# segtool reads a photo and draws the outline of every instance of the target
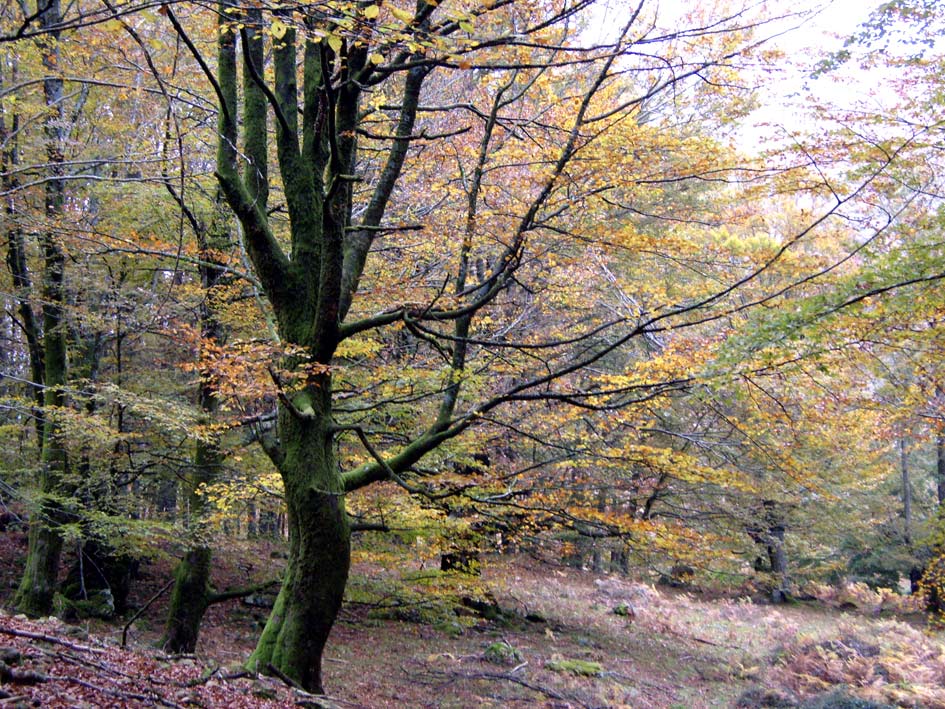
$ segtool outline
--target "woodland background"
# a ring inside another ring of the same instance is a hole
[[[893,0],[876,7],[865,24],[818,54],[785,55],[775,37],[803,32],[820,7],[783,2],[689,4],[512,2],[396,3],[339,0],[303,6],[256,3],[7,3],[0,12],[0,227],[5,255],[0,326],[0,496],[8,529],[29,529],[29,545],[10,606],[31,616],[128,616],[142,600],[134,585],[143,565],[180,563],[168,582],[164,649],[192,654],[209,607],[279,588],[275,573],[214,585],[214,553],[263,569],[246,540],[264,540],[284,583],[249,664],[320,694],[322,653],[347,585],[348,603],[443,598],[493,620],[503,612],[480,567],[516,553],[618,576],[776,602],[815,598],[883,609],[939,611],[944,585],[945,422],[940,343],[943,336],[942,15],[930,0]],[[424,584],[377,589],[386,569],[422,569]],[[758,125],[759,107],[786,85],[780,121]]]

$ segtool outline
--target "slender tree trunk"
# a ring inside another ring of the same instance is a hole
[[[190,534],[189,545],[175,572],[175,585],[171,598],[162,644],[165,650],[172,653],[193,653],[196,648],[201,623],[209,603],[211,592],[210,576],[212,565],[212,550],[209,545],[209,532],[205,522],[206,504],[204,497],[199,493],[202,486],[217,480],[224,460],[217,437],[201,438],[196,442],[193,469],[186,483]],[[226,335],[225,329],[216,316],[213,305],[214,289],[223,281],[226,270],[215,255],[229,247],[229,232],[222,214],[215,214],[208,230],[190,212],[191,222],[195,228],[201,255],[200,273],[204,296],[199,312],[201,332],[201,348],[208,343],[222,343]],[[202,376],[199,389],[199,404],[205,421],[212,422],[218,414],[219,406],[214,383]],[[181,209],[187,208],[181,200]]]
[[[4,211],[7,221],[7,264],[11,274],[14,298],[19,319],[18,323],[26,342],[30,368],[30,387],[34,402],[33,413],[37,445],[37,452],[41,450],[43,438],[44,370],[42,335],[40,323],[30,300],[35,293],[28,265],[25,239],[18,215],[21,209],[19,189],[20,156],[19,152],[20,122],[19,110],[15,104],[11,109],[12,115],[8,118],[5,114],[0,117],[0,143],[5,147],[0,155],[2,163],[2,175],[0,179],[5,197]],[[9,76],[4,71],[1,75],[4,84],[14,85],[19,81],[18,64],[15,57],[8,68]]]
[[[903,541],[907,548],[911,550],[912,546],[912,490],[908,460],[908,453],[905,439],[900,437],[898,441],[898,445],[900,457],[900,466],[902,487],[903,521]]]
[[[936,437],[936,479],[937,501],[939,510],[945,509],[945,433],[940,432]]]
[[[216,479],[223,458],[215,444],[201,441],[197,445],[193,473],[188,483],[188,505],[190,518],[190,547],[185,553],[175,571],[175,585],[171,597],[165,629],[161,644],[165,651],[173,653],[191,653],[195,651],[201,624],[211,596],[210,576],[212,561],[212,550],[208,543],[208,535],[203,518],[205,502],[198,492],[200,485]]]
[[[776,502],[767,499],[764,504],[767,527],[766,542],[771,572],[776,584],[772,592],[772,600],[776,602],[785,602],[789,597],[789,589],[790,581],[787,554],[785,544],[785,535],[786,529]]]

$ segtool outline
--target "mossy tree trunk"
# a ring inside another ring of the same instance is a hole
[[[65,253],[59,241],[57,226],[62,217],[65,197],[65,183],[63,167],[63,147],[66,129],[63,100],[63,81],[59,76],[59,29],[61,13],[59,0],[39,0],[38,19],[44,35],[41,41],[44,68],[48,73],[43,82],[46,110],[45,136],[49,175],[44,183],[45,228],[41,236],[43,263],[43,333],[44,416],[39,487],[40,498],[31,516],[28,555],[22,579],[12,604],[21,612],[35,617],[51,612],[63,542],[56,526],[62,515],[60,496],[66,491],[61,489],[61,482],[68,466],[67,456],[53,412],[66,404],[64,388],[67,380],[67,329],[64,320],[65,288],[64,283]]]
[[[175,571],[175,582],[171,597],[167,620],[161,646],[168,653],[191,653],[195,650],[203,617],[208,607],[211,593],[210,584],[210,574],[212,558],[212,550],[207,545],[200,545],[186,551]]]
[[[286,408],[280,411],[279,432],[287,444],[280,468],[286,491],[289,526],[289,556],[281,590],[257,646],[248,663],[251,669],[266,672],[273,666],[312,691],[322,692],[321,667],[322,652],[342,602],[350,563],[350,531],[344,504],[343,482],[334,457],[328,391],[329,380],[327,374],[311,392],[310,418],[300,419]]]

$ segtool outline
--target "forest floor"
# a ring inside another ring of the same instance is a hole
[[[893,615],[867,598],[842,600],[845,610],[818,603],[771,606],[749,600],[653,586],[620,576],[592,574],[519,556],[488,559],[481,578],[468,582],[466,606],[441,574],[420,567],[394,572],[374,558],[359,560],[352,573],[351,597],[333,633],[324,664],[328,697],[318,702],[274,679],[236,677],[265,617],[266,609],[233,601],[210,608],[195,657],[169,658],[156,650],[167,593],[128,628],[128,650],[119,647],[123,623],[84,622],[70,627],[52,618],[33,623],[20,616],[0,615],[0,706],[97,707],[360,707],[556,707],[696,708],[701,707],[831,707],[888,706],[945,708],[945,648],[942,634],[926,632],[920,618]],[[278,574],[280,547],[270,542],[235,544],[217,557],[215,581],[220,589]],[[26,538],[19,532],[0,533],[0,581],[6,601],[18,577]],[[141,605],[170,580],[172,557],[146,564],[131,599]],[[504,612],[488,621],[465,607],[476,600],[481,611],[494,600]]]

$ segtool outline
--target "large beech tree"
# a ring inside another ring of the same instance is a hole
[[[53,522],[61,517],[61,511],[55,499],[68,468],[68,460],[57,423],[49,413],[65,404],[64,387],[67,381],[66,330],[63,313],[65,302],[64,278],[66,258],[56,227],[64,215],[65,189],[63,149],[67,131],[62,78],[56,75],[60,51],[58,26],[62,20],[59,0],[40,1],[36,15],[43,32],[39,43],[44,71],[43,92],[47,114],[44,120],[45,150],[50,172],[44,182],[43,196],[45,223],[40,238],[43,258],[42,293],[42,330],[38,333],[32,318],[27,316],[31,363],[37,389],[42,389],[46,413],[39,427],[41,434],[41,468],[39,486],[42,497],[30,528],[29,551],[25,570],[14,600],[15,606],[22,611],[36,615],[49,611],[52,605],[62,541]],[[11,229],[8,260],[18,285],[26,284],[27,274],[22,235]],[[23,299],[20,310],[26,315],[30,307]],[[32,343],[42,339],[42,351]]]
[[[240,224],[244,246],[273,313],[284,355],[271,369],[279,399],[277,425],[260,441],[283,478],[288,515],[289,555],[281,592],[249,664],[260,671],[282,673],[309,690],[322,691],[321,657],[345,590],[350,560],[350,527],[345,494],[379,481],[393,481],[415,492],[414,467],[422,458],[508,403],[555,399],[588,406],[609,397],[609,405],[626,405],[666,386],[619,385],[611,390],[578,375],[667,316],[684,317],[692,308],[676,308],[658,317],[603,319],[591,307],[575,309],[556,336],[543,319],[523,316],[523,303],[552,282],[544,275],[595,195],[613,189],[608,180],[620,181],[621,165],[581,164],[583,152],[670,89],[684,93],[692,84],[725,85],[723,76],[748,48],[748,32],[759,19],[740,12],[693,20],[689,30],[661,31],[647,2],[631,3],[619,8],[619,21],[597,45],[575,31],[594,4],[502,1],[480,3],[418,2],[410,8],[364,0],[292,7],[222,2],[218,9],[216,62],[200,47],[201,12],[165,6],[167,18],[197,58],[219,102],[219,142],[215,176]],[[423,393],[427,418],[409,434],[387,439],[334,405],[344,343],[396,328],[444,357],[437,385]],[[376,247],[391,235],[425,227],[427,264],[403,253],[401,263],[427,277],[383,301],[384,286],[394,287],[389,254]],[[471,359],[504,352],[500,373],[486,388],[471,385]],[[422,149],[466,132],[467,153],[456,148],[455,166],[423,159]],[[416,190],[424,174],[453,189],[450,217],[437,210],[438,195]],[[360,447],[363,463],[342,469],[337,454],[340,441]],[[499,319],[508,321],[505,330],[476,326]],[[692,307],[709,307],[719,296],[704,299]],[[442,220],[416,224],[423,214]]]

